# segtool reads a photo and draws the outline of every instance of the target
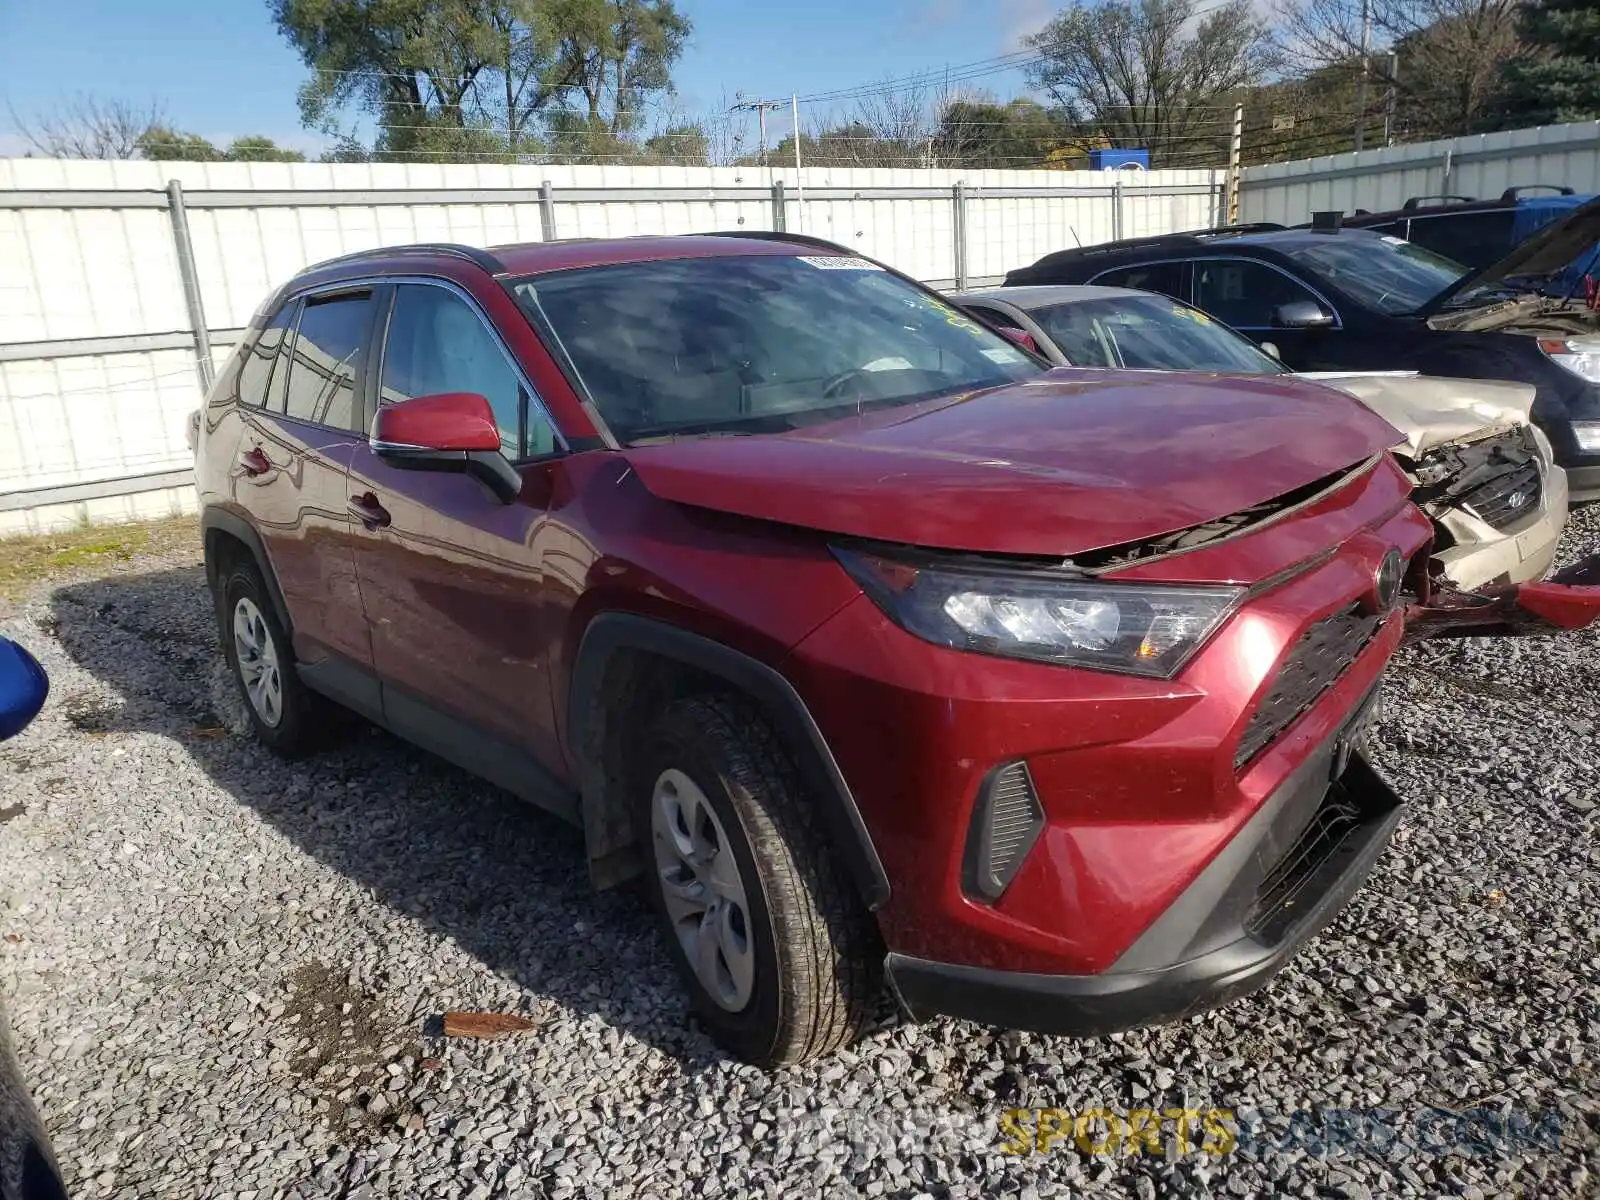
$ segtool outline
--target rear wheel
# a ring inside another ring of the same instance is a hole
[[[788,753],[758,709],[747,701],[718,695],[678,700],[649,728],[637,785],[641,834],[648,834],[646,885],[664,921],[670,948],[690,991],[695,1010],[717,1042],[736,1056],[763,1067],[798,1062],[830,1052],[858,1036],[877,993],[881,949],[871,921],[835,864],[818,829],[818,814]]]
[[[304,686],[295,671],[291,644],[277,619],[259,571],[251,560],[230,562],[218,586],[218,620],[225,656],[239,689],[247,716],[257,737],[275,752],[292,758],[314,749],[326,724],[328,704]]]

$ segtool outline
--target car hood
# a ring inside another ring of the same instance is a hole
[[[781,434],[704,438],[626,449],[631,465],[650,492],[670,501],[844,535],[953,550],[1064,557],[1181,530],[1263,503],[1354,465],[1402,440],[1379,416],[1337,391],[1283,376],[1233,377],[1179,373],[1133,374],[1078,369],[1054,371],[1030,381],[941,400],[877,411]]]
[[[1532,385],[1512,382],[1424,377],[1412,372],[1355,373],[1325,372],[1298,375],[1351,394],[1393,426],[1406,440],[1392,447],[1394,452],[1414,460],[1440,445],[1477,440],[1529,422],[1536,391]]]
[[[1543,277],[1561,271],[1587,250],[1592,250],[1600,240],[1600,197],[1577,207],[1565,218],[1548,224],[1515,246],[1505,257],[1475,273],[1470,273],[1439,293],[1418,310],[1418,315],[1425,317],[1437,313],[1459,296],[1474,288],[1514,278]]]

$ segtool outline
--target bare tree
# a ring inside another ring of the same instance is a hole
[[[142,105],[120,100],[104,100],[82,93],[58,103],[50,112],[25,119],[7,104],[12,122],[33,151],[44,157],[83,159],[128,159],[138,157],[141,140],[153,129],[166,124],[162,106],[154,100]]]
[[[1202,6],[1195,0],[1096,0],[1064,10],[1025,42],[1041,56],[1030,70],[1031,81],[1058,102],[1069,122],[1087,136],[1106,138],[1112,145],[1150,149],[1154,165],[1185,158],[1196,139],[1212,140],[1219,125],[1218,109],[1234,92],[1265,79],[1277,61],[1265,24],[1254,15],[1251,0],[1233,0],[1218,7]]]
[[[1414,136],[1442,136],[1480,128],[1490,114],[1505,64],[1526,50],[1517,24],[1522,0],[1367,0],[1372,26],[1368,95],[1374,103],[1393,93],[1400,118]],[[1307,72],[1359,61],[1363,48],[1363,0],[1279,0],[1279,42],[1287,61]]]

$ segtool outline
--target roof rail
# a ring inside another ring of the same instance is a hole
[[[1500,198],[1503,203],[1514,203],[1519,199],[1522,193],[1530,191],[1552,191],[1562,196],[1570,196],[1575,194],[1574,189],[1568,186],[1535,184],[1509,187],[1503,192]]]
[[[1219,226],[1199,230],[1187,231],[1188,236],[1202,237],[1219,235],[1283,230],[1287,227],[1279,223],[1262,221]]]
[[[492,274],[498,274],[507,269],[500,260],[484,249],[454,243],[421,243],[377,248],[354,252],[312,264],[299,273],[304,274],[330,266],[378,258],[412,255],[444,255],[469,261]]]
[[[1413,210],[1424,206],[1425,201],[1441,201],[1445,205],[1475,203],[1476,197],[1461,195],[1442,194],[1438,195],[1428,195],[1414,196],[1405,200],[1402,206],[1403,211]]]
[[[805,234],[763,230],[727,230],[723,231],[713,231],[705,236],[710,236],[791,243],[835,250],[847,255],[858,256],[860,252],[835,242]]]

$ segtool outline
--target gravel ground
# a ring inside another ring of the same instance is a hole
[[[880,1028],[852,1051],[802,1069],[767,1073],[724,1060],[694,1026],[641,904],[630,892],[590,894],[575,833],[381,733],[357,733],[345,748],[300,765],[279,764],[245,737],[218,660],[201,572],[191,549],[125,562],[113,577],[57,583],[0,612],[0,628],[34,648],[55,680],[50,706],[29,733],[0,748],[0,977],[25,1067],[76,1197],[470,1197],[838,1195],[1549,1196],[1593,1194],[1600,1025],[1597,841],[1600,636],[1439,643],[1406,653],[1388,683],[1376,753],[1412,804],[1395,843],[1353,905],[1262,994],[1176,1026],[1086,1042],[998,1032],[956,1022]],[[1218,1156],[1164,1123],[1160,1153],[1083,1154],[1067,1136],[1041,1153],[1008,1154],[1000,1115],[1008,1108],[1233,1110],[1239,1144]],[[436,1021],[446,1009],[510,1010],[536,1019],[536,1031],[499,1043],[444,1041]],[[1600,506],[1577,514],[1567,553],[1600,548]]]

